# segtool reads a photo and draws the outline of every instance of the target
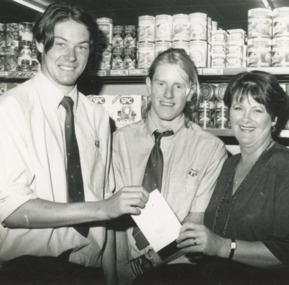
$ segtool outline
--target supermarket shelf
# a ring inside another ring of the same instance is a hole
[[[21,79],[25,80],[34,77],[36,75],[37,71],[4,71],[0,71],[0,79]]]
[[[206,77],[221,77],[232,76],[242,72],[256,70],[266,71],[278,76],[278,78],[283,78],[289,80],[289,67],[258,67],[254,68],[250,67],[245,67],[243,68],[198,68],[198,75]],[[97,76],[102,78],[108,81],[113,81],[120,80],[125,82],[133,80],[133,79],[143,81],[143,78],[148,75],[148,69],[132,69],[130,70],[103,70],[93,71],[89,72],[89,76]],[[33,77],[38,71],[9,71],[11,72],[4,71],[0,71],[0,78],[14,78],[27,79]]]

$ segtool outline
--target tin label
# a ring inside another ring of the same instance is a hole
[[[172,39],[172,16],[168,15],[158,15],[156,16],[155,27],[155,41],[171,41]]]
[[[185,14],[175,14],[177,15],[173,15],[173,32],[172,37],[173,41],[189,41],[189,16]]]
[[[138,19],[138,41],[141,42],[154,42],[155,40],[155,18],[152,16],[140,16]]]

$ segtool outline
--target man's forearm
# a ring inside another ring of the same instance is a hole
[[[51,228],[74,225],[75,224],[88,222],[105,220],[108,218],[104,208],[104,201],[94,202],[65,203],[59,203],[38,199],[34,199],[28,201],[17,209],[5,219],[4,223],[6,227],[13,228]]]

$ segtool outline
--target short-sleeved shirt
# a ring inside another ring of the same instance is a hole
[[[223,163],[227,156],[227,152],[223,143],[216,137],[203,130],[194,123],[189,122],[189,128],[185,127],[184,116],[170,128],[174,131],[174,135],[161,138],[161,147],[163,154],[164,162],[162,186],[161,192],[181,222],[185,219],[190,212],[204,212],[207,206]],[[114,133],[113,142],[113,161],[115,176],[115,183],[118,190],[125,186],[142,185],[145,170],[150,153],[154,144],[154,132],[157,128],[149,115],[148,118],[139,122],[120,129]],[[145,249],[140,252],[135,245],[135,241],[132,235],[132,228],[128,228],[127,234],[130,250],[130,258],[135,258],[148,250]]]
[[[65,110],[60,103],[64,95],[71,96],[74,102],[74,108],[75,130],[79,148],[84,187],[85,201],[99,201],[109,194],[107,182],[109,174],[110,160],[110,132],[108,115],[99,107],[88,99],[75,88],[70,94],[63,94],[49,79],[39,72],[36,76],[2,95],[0,99],[0,224],[4,220],[19,207],[29,200],[37,198],[63,203],[67,203],[66,158],[64,125],[65,119]],[[0,225],[0,263],[23,255],[50,256],[57,256],[67,250],[73,250],[70,256],[70,261],[88,266],[100,266],[102,249],[105,241],[105,224],[100,222],[98,226],[92,227],[86,239],[72,227],[36,229],[10,229]]]
[[[232,194],[233,180],[236,167],[240,158],[240,154],[235,155],[225,162],[212,197],[205,214],[205,225],[220,235],[225,237],[248,241],[262,241],[269,250],[281,261],[285,264],[289,266],[289,229],[288,225],[289,213],[289,150],[276,142],[269,150],[264,152],[255,164],[245,179],[233,195]]]

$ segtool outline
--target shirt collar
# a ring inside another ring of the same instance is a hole
[[[172,130],[174,133],[175,136],[185,125],[185,118],[183,113],[182,116],[170,125],[170,127],[166,130]],[[156,130],[157,132],[157,127],[152,118],[149,111],[148,117],[145,120],[145,125],[147,130],[149,134],[153,136],[153,134]]]
[[[43,106],[48,106],[52,108],[52,109],[56,109],[59,107],[60,103],[64,96],[68,96],[71,97],[74,102],[74,111],[77,107],[78,101],[78,92],[76,84],[72,91],[67,94],[63,94],[63,93],[47,76],[46,77],[40,69],[36,76],[36,81],[38,85],[38,88],[40,92],[40,96],[43,101],[45,105]]]

